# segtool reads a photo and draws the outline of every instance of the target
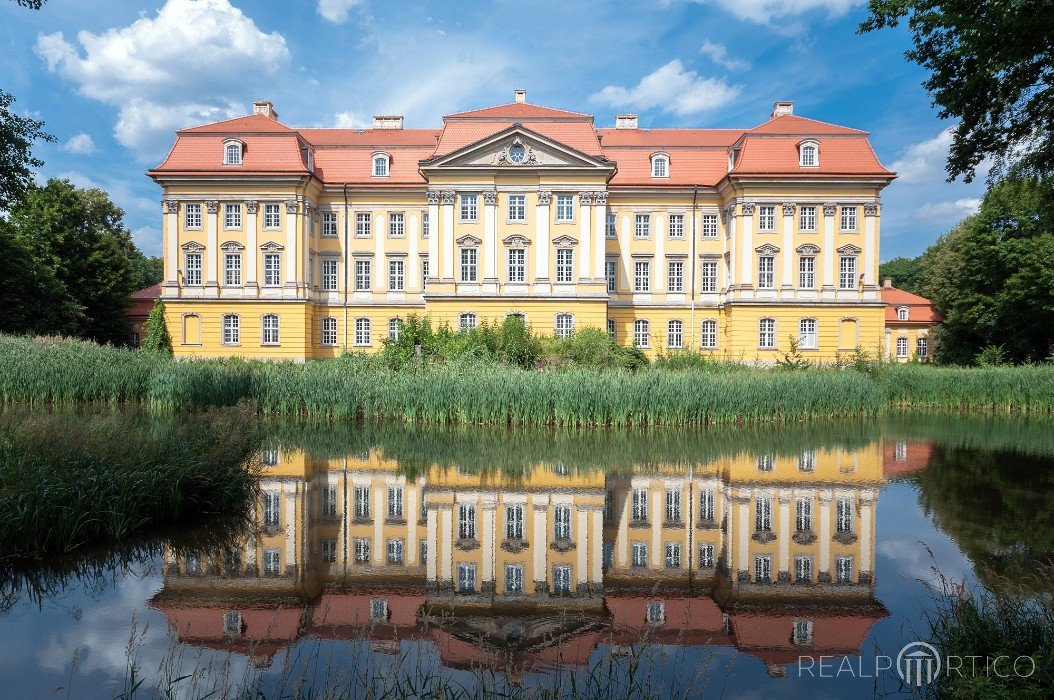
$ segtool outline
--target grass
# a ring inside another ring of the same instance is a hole
[[[245,513],[255,494],[255,477],[247,465],[258,446],[258,436],[244,410],[214,410],[190,416],[171,416],[164,421],[126,413],[83,414],[78,421],[70,421],[68,415],[14,412],[0,414],[0,559],[35,558],[68,552],[89,544],[118,542],[134,533],[215,514]]]

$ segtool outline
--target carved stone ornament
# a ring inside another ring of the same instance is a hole
[[[780,249],[776,246],[770,243],[765,243],[755,249],[757,253],[764,255],[773,255],[779,252]]]
[[[218,214],[218,201],[214,200],[208,200],[205,202],[207,213],[212,214]]]
[[[849,545],[855,543],[858,538],[853,532],[837,532],[832,538],[832,540],[843,545]]]
[[[593,193],[591,192],[584,191],[579,193],[580,203],[583,206],[587,206],[591,205],[592,201]]]
[[[783,203],[782,206],[783,216],[793,216],[796,208],[796,204],[792,203]]]
[[[248,200],[244,203],[246,204],[246,209],[248,214],[256,214],[258,210],[258,200]]]
[[[184,252],[188,252],[192,253],[201,252],[205,250],[205,246],[200,243],[194,241],[190,241],[182,245],[181,248]]]
[[[286,200],[285,203],[286,212],[290,214],[296,214],[298,211],[298,202],[295,200]]]
[[[552,195],[552,191],[538,191],[538,204],[541,206],[549,206],[551,202]]]
[[[597,205],[606,205],[607,201],[608,193],[605,191],[601,191],[593,193],[594,198]]]
[[[525,144],[518,136],[513,141],[499,152],[497,156],[498,164],[514,166],[535,165],[538,161],[536,154],[530,146]]]
[[[837,208],[836,204],[832,203],[823,203],[823,210],[824,216],[834,216]]]
[[[846,255],[858,255],[862,252],[861,248],[851,244],[847,244],[838,248],[837,251],[839,254]]]
[[[245,249],[244,245],[235,241],[228,241],[220,245],[220,249],[225,252],[239,252]]]
[[[456,239],[457,246],[468,247],[479,246],[482,242],[482,240],[469,234]]]
[[[446,190],[441,192],[442,204],[446,205],[450,205],[454,204],[455,200],[455,192],[453,191]]]
[[[496,205],[497,201],[497,192],[484,192],[483,195],[484,205]]]
[[[755,203],[751,202],[747,202],[742,205],[742,215],[754,215],[756,207]]]
[[[553,541],[550,546],[552,550],[560,553],[571,551],[576,549],[576,545],[571,539],[565,538],[560,538]]]
[[[262,252],[279,252],[284,250],[284,246],[274,241],[268,241],[259,246]]]
[[[741,583],[749,582],[750,578],[749,573],[745,570],[739,570],[737,573],[737,581]]]
[[[172,199],[163,199],[162,204],[164,213],[169,214],[177,214],[179,209],[179,201]]]
[[[798,531],[792,536],[792,540],[796,543],[802,545],[809,545],[816,541],[817,537],[813,531],[809,530],[801,530],[803,531]]]
[[[427,194],[427,203],[430,205],[438,205],[440,202],[441,192],[437,190],[428,190],[426,194]]]
[[[577,246],[579,242],[577,239],[567,235],[562,235],[553,240],[553,245],[558,248],[567,248]]]
[[[516,248],[530,246],[530,240],[522,235],[514,234],[503,239],[503,244],[508,247]]]
[[[866,203],[864,206],[864,216],[870,217],[877,216],[879,212],[879,203]]]
[[[471,551],[479,548],[481,546],[476,538],[460,538],[453,543],[455,548],[461,551]]]
[[[770,543],[776,539],[776,535],[771,531],[757,531],[752,535],[751,539],[762,544]]]
[[[502,541],[501,545],[501,549],[510,553],[517,554],[526,550],[529,546],[529,542],[522,538],[507,538]]]
[[[736,215],[736,206],[735,202],[731,202],[724,207],[724,212],[726,219],[730,219]]]
[[[715,519],[710,519],[708,520],[701,520],[697,521],[697,526],[699,529],[708,530],[717,529],[718,525]]]
[[[799,254],[808,255],[814,255],[820,253],[820,248],[816,245],[809,243],[800,245],[795,249]]]

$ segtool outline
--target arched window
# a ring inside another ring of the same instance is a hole
[[[680,320],[670,320],[668,323],[668,328],[667,347],[671,349],[679,349],[683,347],[683,322]]]
[[[372,175],[375,177],[388,177],[389,175],[390,155],[383,153],[373,154],[372,165],[373,163]]]
[[[403,328],[403,319],[396,317],[389,319],[388,330],[388,337],[393,340],[398,340]]]
[[[926,361],[928,358],[929,345],[927,337],[919,337],[917,340],[917,357],[919,361]]]
[[[898,337],[896,341],[896,354],[897,358],[903,359],[908,357],[909,345],[908,337]]]
[[[774,349],[776,346],[776,321],[772,318],[763,318],[759,320],[759,348],[764,349]]]
[[[559,314],[556,316],[555,325],[556,333],[557,337],[563,338],[570,337],[574,332],[574,317],[570,314]]]
[[[279,322],[279,316],[275,314],[267,314],[262,317],[262,344],[267,345],[276,345],[280,343]]]
[[[477,316],[473,313],[463,313],[459,315],[459,331],[464,332],[474,329],[477,325]]]
[[[371,323],[369,318],[361,317],[355,319],[355,346],[369,346],[371,343]]]
[[[717,347],[717,324],[716,320],[710,319],[702,321],[700,340],[701,347],[705,349],[713,349]]]
[[[640,348],[646,348],[650,347],[650,325],[648,321],[643,319],[638,319],[634,321],[634,346]]]
[[[224,165],[241,165],[243,162],[243,144],[239,141],[226,141],[224,148]]]
[[[903,321],[909,320],[909,308],[902,306],[897,309],[898,320]]]
[[[814,141],[804,141],[799,146],[799,165],[802,167],[816,167],[819,165],[818,152],[818,144]]]
[[[669,156],[665,154],[652,154],[651,161],[651,174],[653,178],[669,178]]]
[[[814,319],[806,318],[800,320],[799,329],[799,348],[804,349],[816,349],[818,346],[817,321]]]
[[[222,318],[222,342],[226,345],[236,345],[240,343],[240,316],[233,314],[225,314]]]
[[[616,322],[612,319],[607,319],[606,324],[608,336],[613,340],[617,339],[616,338]]]
[[[321,328],[320,343],[324,346],[336,346],[338,342],[337,319],[332,317],[324,317],[321,322]]]

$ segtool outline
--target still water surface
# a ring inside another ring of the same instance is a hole
[[[499,690],[516,696],[533,688],[597,695],[647,690],[657,695],[852,697],[902,693],[896,673],[874,671],[877,658],[925,636],[936,572],[973,582],[995,573],[1019,579],[1052,555],[1054,428],[1048,421],[911,416],[874,422],[636,433],[273,424],[261,452],[260,495],[248,531],[175,533],[119,551],[85,555],[4,581],[0,627],[0,686],[7,697],[108,697],[128,690],[131,675],[183,695],[236,694],[248,684],[275,695],[339,688],[370,678],[375,690],[439,679],[469,693]]]

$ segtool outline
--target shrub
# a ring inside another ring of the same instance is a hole
[[[167,329],[164,312],[165,308],[162,299],[157,299],[148,317],[146,324],[146,336],[141,349],[171,355],[171,340]]]

